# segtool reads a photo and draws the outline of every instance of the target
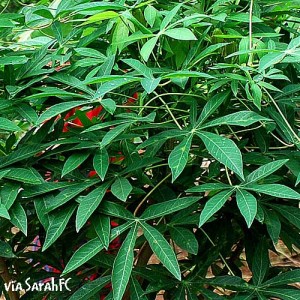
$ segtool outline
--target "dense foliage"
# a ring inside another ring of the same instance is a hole
[[[41,1],[35,5],[16,5],[0,15],[0,186],[0,264],[1,286],[8,299],[99,299],[154,299],[158,293],[163,293],[166,300],[201,299],[300,299],[300,291],[292,285],[300,280],[300,270],[271,266],[268,251],[275,251],[279,239],[293,252],[293,246],[300,247],[299,232],[300,225],[299,198],[300,167],[299,156],[300,143],[298,109],[300,96],[299,72],[300,52],[299,18],[300,2],[295,0],[231,0],[155,1],[119,1],[57,0],[52,3]],[[4,283],[10,280],[37,282],[53,276],[70,278],[71,291],[57,292],[27,292],[21,297],[18,292],[4,291]],[[251,281],[243,279],[242,266],[248,266],[252,273]],[[36,251],[29,251],[33,242],[42,244]]]

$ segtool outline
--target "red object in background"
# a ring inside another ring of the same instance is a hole
[[[68,126],[71,125],[76,125],[79,127],[83,127],[83,125],[80,119],[78,118],[76,118],[70,122],[66,121],[75,114],[76,110],[80,109],[82,107],[77,107],[72,109],[67,113],[67,114],[64,119],[66,122],[64,123],[63,132],[67,132],[68,130]],[[98,117],[104,107],[100,106],[86,112],[85,114],[88,119],[91,120],[95,117]]]
[[[126,101],[125,105],[129,105],[135,103],[138,98],[138,93],[136,92],[131,96],[133,97],[128,98],[127,103]]]

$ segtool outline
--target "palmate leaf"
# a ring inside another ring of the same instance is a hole
[[[231,190],[227,191],[223,191],[217,194],[208,200],[208,201],[205,205],[200,215],[199,226],[200,228],[211,216],[212,218],[213,214],[220,210],[222,207],[226,202],[233,192],[232,188]]]
[[[96,294],[109,283],[111,277],[109,276],[105,276],[96,279],[85,284],[76,291],[69,299],[70,300],[84,300],[89,299]]]
[[[248,228],[250,228],[253,222],[257,212],[257,201],[255,197],[250,193],[244,190],[238,189],[236,193],[236,199],[238,207],[245,220],[247,224]]]
[[[156,229],[148,224],[143,222],[141,225],[142,226],[145,237],[149,243],[150,246],[152,250],[165,267],[171,272],[176,279],[181,280],[181,274],[179,265],[175,254],[173,250],[162,234]]]
[[[121,247],[118,252],[117,256],[115,259],[112,271],[112,281],[113,295],[115,300],[121,300],[125,292],[132,270],[134,258],[134,252],[133,252],[137,236],[138,223],[136,223],[131,229],[127,235]]]
[[[95,189],[87,195],[79,198],[79,206],[76,215],[76,230],[77,232],[82,228],[93,213],[98,207],[104,196],[110,184],[111,183],[106,183]]]
[[[244,179],[243,171],[243,167],[242,156],[240,151],[234,142],[229,139],[223,137],[209,132],[200,131],[197,134],[203,141],[209,153],[216,159],[222,163],[227,167],[233,171],[243,179]]]
[[[44,251],[52,245],[61,235],[65,229],[76,207],[74,204],[63,210],[49,214],[49,225],[47,230],[46,235],[45,241],[43,246],[42,251]]]
[[[172,181],[173,183],[180,174],[181,174],[185,167],[187,163],[191,146],[191,144],[193,136],[189,135],[189,136],[185,137],[183,141],[173,149],[169,156],[168,161],[168,163],[172,173]]]

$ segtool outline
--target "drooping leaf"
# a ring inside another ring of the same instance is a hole
[[[158,258],[162,263],[173,275],[176,279],[181,280],[181,274],[179,265],[175,254],[169,244],[164,237],[158,230],[151,226],[146,223],[141,223],[145,237],[148,241],[151,248]]]
[[[112,281],[113,295],[115,300],[122,300],[124,294],[132,271],[134,258],[134,248],[137,236],[137,231],[138,227],[136,223],[131,229],[127,235],[120,249],[119,250],[114,262],[112,272]]]
[[[248,228],[250,228],[253,222],[257,212],[257,201],[255,197],[250,193],[244,190],[240,189],[238,189],[236,193],[236,199],[238,207],[245,220],[247,224]]]
[[[76,207],[74,204],[63,210],[56,212],[51,213],[49,216],[49,225],[47,230],[46,235],[45,241],[43,246],[42,251],[44,251],[52,245],[61,235],[65,229]]]
[[[173,183],[180,174],[181,174],[185,167],[187,163],[191,146],[192,140],[193,135],[188,135],[190,136],[185,137],[183,141],[173,149],[169,156],[168,161],[168,163],[172,173],[172,181]]]
[[[233,141],[229,139],[223,137],[212,133],[201,131],[196,134],[201,138],[210,154],[216,159],[222,163],[227,167],[239,175],[244,180],[243,169],[243,165],[241,152]]]

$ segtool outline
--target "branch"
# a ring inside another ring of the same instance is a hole
[[[4,282],[5,283],[8,285],[13,279],[12,278],[7,267],[5,259],[2,257],[0,257],[0,276]],[[19,300],[19,294],[16,292],[10,289],[7,291],[10,300]]]

